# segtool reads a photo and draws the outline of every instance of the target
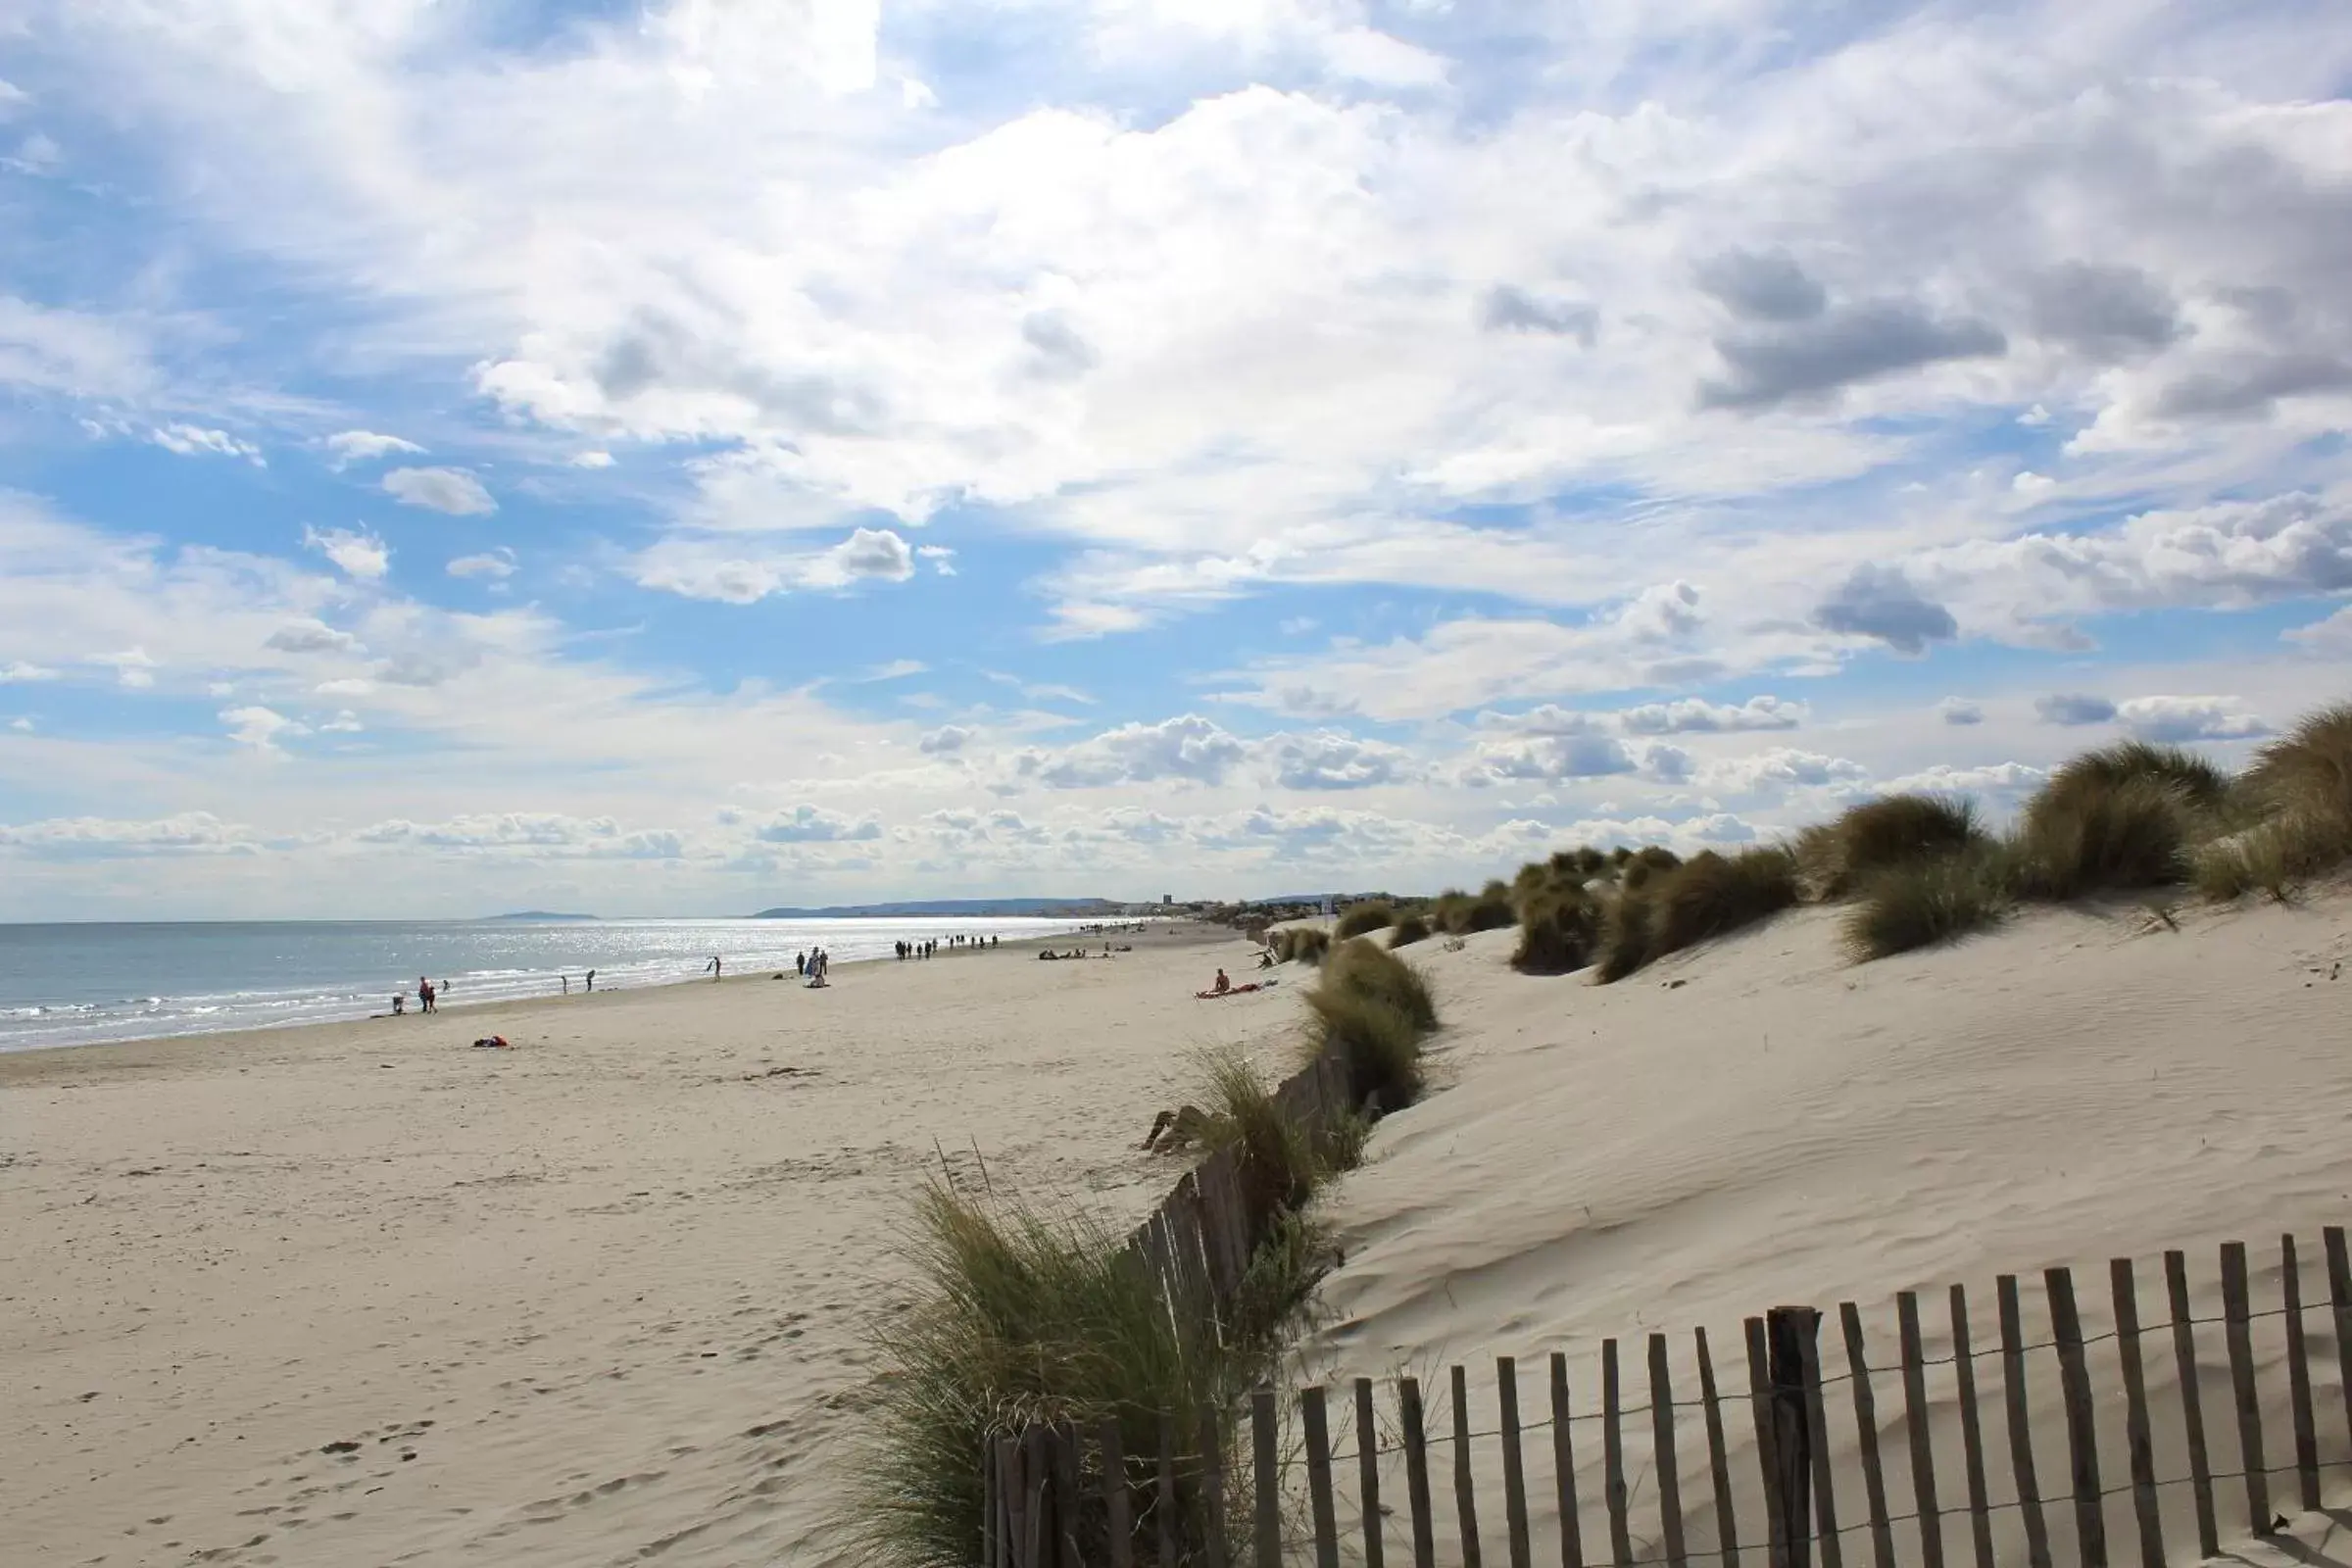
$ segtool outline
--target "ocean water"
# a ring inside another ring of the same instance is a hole
[[[418,976],[431,976],[451,1005],[557,994],[565,974],[576,993],[593,967],[599,992],[692,980],[716,954],[729,974],[790,968],[796,954],[822,945],[837,964],[891,955],[895,942],[995,935],[1006,941],[1078,931],[1080,922],[1043,919],[962,917],[805,920],[745,918],[573,921],[258,922],[0,924],[0,1051],[350,1019],[388,1010],[395,990],[414,996]]]

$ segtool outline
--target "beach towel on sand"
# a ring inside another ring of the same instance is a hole
[[[1198,1000],[1213,1000],[1223,997],[1245,995],[1271,987],[1275,982],[1258,983],[1252,982],[1233,987],[1223,992],[1207,990],[1195,993]]]

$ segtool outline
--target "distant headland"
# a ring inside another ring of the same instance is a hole
[[[921,901],[815,907],[778,906],[758,911],[754,918],[838,919],[843,918],[981,916],[1069,918],[1116,916],[1130,906],[1098,898],[1070,899],[1008,899]]]

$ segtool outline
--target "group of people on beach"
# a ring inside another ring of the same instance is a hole
[[[829,955],[819,947],[796,956],[796,971],[811,987],[821,987],[828,984]]]
[[[419,976],[416,984],[416,995],[419,1012],[428,1014],[436,1011],[439,998],[453,987],[446,979],[437,984],[427,977]],[[391,998],[392,1012],[396,1015],[405,1014],[408,993],[396,991]]]
[[[942,941],[936,938],[921,942],[900,941],[894,944],[896,957],[901,960],[929,958],[937,955]],[[995,936],[985,937],[955,935],[947,939],[949,947],[994,948],[998,942]]]

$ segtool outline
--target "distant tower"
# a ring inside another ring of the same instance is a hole
[[[1163,906],[1172,906],[1173,900],[1172,894],[1163,894]]]

